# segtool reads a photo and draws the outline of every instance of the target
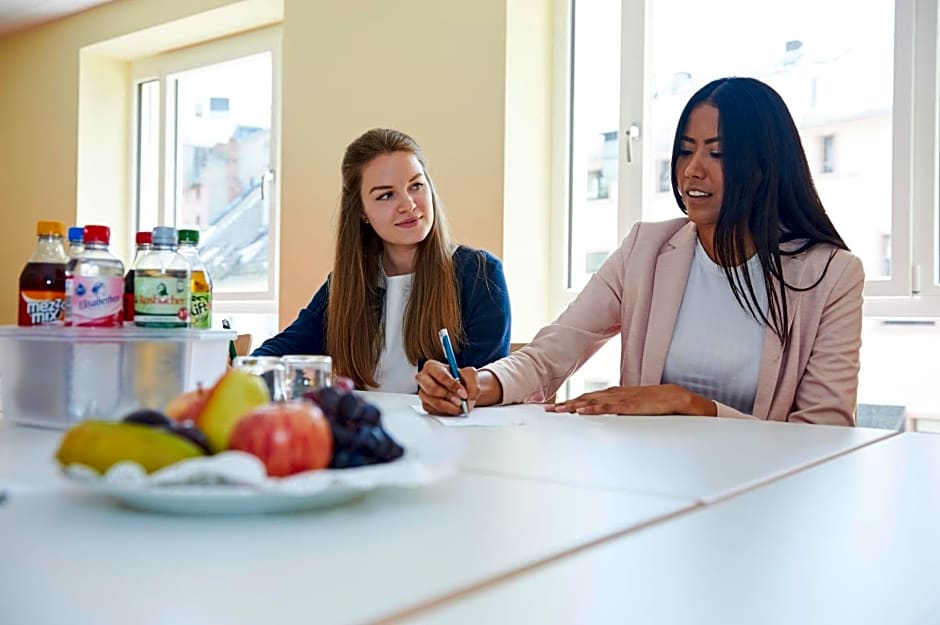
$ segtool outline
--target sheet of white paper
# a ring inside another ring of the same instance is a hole
[[[444,417],[429,415],[419,404],[411,407],[419,414],[429,416],[445,426],[454,427],[496,427],[528,425],[540,418],[544,418],[546,414],[542,405],[535,404],[523,405],[479,407],[473,409],[469,415],[464,417]]]

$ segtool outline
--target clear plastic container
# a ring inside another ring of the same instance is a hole
[[[196,328],[207,329],[211,327],[212,301],[212,282],[198,251],[199,231],[194,229],[179,229],[179,245],[178,252],[187,259],[190,264],[191,272],[191,299],[190,314],[192,327]]]
[[[208,389],[225,372],[228,361],[228,344],[235,336],[235,331],[219,330],[164,329],[138,328],[128,323],[124,328],[34,327],[0,326],[0,382],[4,418],[20,423],[59,428],[64,428],[84,419],[117,420],[137,408],[162,409],[168,401],[184,391],[195,389],[199,383]]]
[[[83,235],[85,250],[67,263],[65,274],[66,282],[66,299],[65,326],[122,327],[123,323],[124,263],[109,251],[110,230],[107,226],[90,225],[84,228]]]
[[[177,252],[177,234],[175,228],[161,226],[154,228],[152,235],[152,249],[141,256],[134,266],[134,321],[137,326],[160,328],[184,328],[190,326],[191,272],[189,262]]]

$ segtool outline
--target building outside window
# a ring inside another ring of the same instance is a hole
[[[132,220],[136,230],[149,230],[158,225],[197,228],[200,232],[200,254],[213,281],[213,327],[220,327],[222,317],[231,318],[234,329],[261,337],[277,332],[278,194],[274,176],[277,154],[277,67],[279,56],[279,28],[271,28],[133,62],[131,72],[134,101],[133,194]]]
[[[657,166],[658,172],[658,192],[663,193],[671,191],[671,161],[668,159],[660,159]]]
[[[835,136],[831,134],[821,137],[821,162],[820,173],[832,173],[834,170],[834,142]]]

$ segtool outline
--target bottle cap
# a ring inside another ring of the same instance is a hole
[[[62,237],[65,235],[65,225],[61,221],[49,220],[41,220],[37,222],[36,233],[38,235],[56,235]]]
[[[179,229],[179,242],[190,242],[194,244],[194,245],[198,245],[199,241],[199,231],[194,229]]]
[[[141,231],[136,233],[135,238],[135,243],[138,245],[148,245],[152,244],[152,233],[148,231]]]
[[[153,229],[152,236],[152,244],[155,246],[177,246],[177,233],[176,228],[164,226],[158,226]]]
[[[84,227],[83,235],[83,239],[86,244],[94,242],[108,244],[110,239],[110,231],[109,227],[101,225],[89,225]]]
[[[70,242],[83,242],[83,227],[73,226],[68,229],[68,233],[67,237]]]

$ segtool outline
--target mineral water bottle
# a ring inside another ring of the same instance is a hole
[[[75,258],[84,251],[83,233],[84,229],[78,226],[73,226],[68,229],[68,244],[67,254],[69,259]]]
[[[152,234],[148,231],[136,232],[135,240],[136,244],[136,254],[130,268],[127,272],[124,279],[124,315],[125,321],[134,321],[134,276],[135,272],[134,268],[142,255],[151,250],[152,246]]]
[[[188,261],[177,252],[177,233],[175,228],[162,226],[154,228],[152,235],[152,249],[141,256],[134,266],[134,321],[137,326],[170,328],[171,327],[190,327],[190,288],[191,272]]]
[[[83,233],[85,251],[69,261],[66,267],[66,325],[77,326],[119,327],[123,325],[123,285],[124,263],[109,251],[110,230],[107,226],[97,225],[85,226]]]
[[[38,238],[37,247],[20,274],[18,312],[18,325],[23,326],[54,325],[62,325],[64,317],[66,282],[65,272],[68,259],[63,246],[64,223],[44,220],[37,223],[36,233]]]
[[[198,252],[199,231],[194,229],[180,229],[179,234],[179,253],[188,260],[191,270],[191,298],[190,315],[193,328],[207,329],[211,328],[212,294],[212,286],[211,279]]]

